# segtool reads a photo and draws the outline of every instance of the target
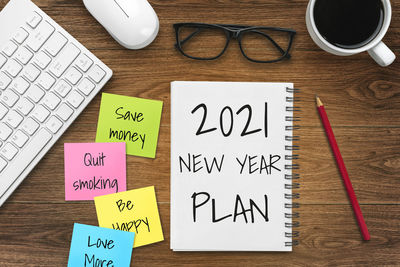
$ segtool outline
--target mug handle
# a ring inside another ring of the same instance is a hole
[[[374,47],[369,50],[368,51],[369,54],[380,66],[385,67],[389,65],[394,61],[396,57],[394,53],[382,42],[379,43]]]

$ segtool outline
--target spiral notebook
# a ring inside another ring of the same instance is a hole
[[[296,220],[298,214],[294,209],[299,205],[292,201],[300,196],[291,190],[298,188],[298,174],[293,172],[299,167],[294,162],[299,156],[295,153],[299,148],[291,143],[299,139],[292,132],[300,127],[297,125],[299,108],[296,103],[299,98],[295,95],[299,90],[294,88],[292,83],[209,82],[185,82],[177,81],[171,83],[171,233],[171,249],[175,251],[291,251],[293,245],[297,244],[298,231],[293,230],[300,224]]]

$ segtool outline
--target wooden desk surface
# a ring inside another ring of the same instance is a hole
[[[164,104],[157,155],[155,160],[127,156],[128,189],[155,185],[165,238],[164,242],[134,249],[132,266],[165,266],[186,265],[193,266],[316,265],[400,265],[400,256],[400,59],[388,68],[381,68],[365,53],[350,57],[337,57],[321,51],[312,41],[307,32],[304,19],[307,0],[254,0],[250,1],[206,0],[151,0],[152,5],[160,17],[160,32],[155,42],[144,50],[128,51],[119,46],[85,9],[81,0],[33,0],[38,5],[114,71],[114,75],[103,91],[111,93],[163,100]],[[291,253],[174,253],[169,248],[170,122],[170,83],[174,80],[246,81],[294,82],[296,86],[303,89],[302,98],[301,163],[301,244]],[[97,225],[94,202],[64,202],[63,143],[68,142],[94,142],[100,99],[99,94],[0,210],[0,266],[66,266],[74,222]],[[257,64],[249,62],[242,57],[237,46],[233,42],[224,56],[218,60],[210,62],[190,60],[175,52],[172,23],[190,21],[290,27],[298,31],[291,60],[273,64]],[[315,108],[314,97],[316,93],[323,99],[371,234],[371,242],[362,242],[361,237],[341,180]],[[393,19],[385,41],[400,57],[400,0],[392,0]],[[0,0],[1,8],[9,1]]]

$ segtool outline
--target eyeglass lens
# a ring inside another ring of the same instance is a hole
[[[278,31],[267,29],[254,29],[254,30],[242,32],[240,42],[243,52],[248,58],[259,61],[267,61],[276,60],[282,57],[287,51],[290,39],[290,35],[286,32],[282,31]]]
[[[223,29],[219,28],[214,28],[199,26],[181,26],[179,30],[178,36],[182,51],[187,55],[191,57],[205,59],[210,59],[218,57],[224,50],[227,43],[227,34]]]

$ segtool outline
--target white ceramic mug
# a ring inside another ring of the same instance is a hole
[[[336,55],[345,56],[353,55],[361,52],[368,51],[369,55],[381,66],[388,66],[394,61],[396,57],[394,53],[382,42],[382,40],[388,29],[390,24],[392,13],[391,5],[389,0],[381,0],[384,10],[384,15],[383,24],[380,31],[375,38],[365,45],[358,48],[352,49],[346,49],[338,47],[330,43],[322,37],[317,28],[315,23],[314,16],[314,8],[316,0],[310,0],[307,8],[306,17],[306,23],[308,31],[311,37],[316,44],[322,49],[328,52]]]

